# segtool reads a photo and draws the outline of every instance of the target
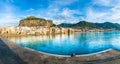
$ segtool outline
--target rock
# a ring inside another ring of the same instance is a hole
[[[76,55],[77,54],[73,53],[72,52],[71,57],[75,57]]]
[[[1,28],[1,29],[0,33],[1,31],[0,35],[3,35],[10,36],[8,35],[13,36],[19,36],[32,35],[46,35],[59,34],[66,34],[74,32],[72,31],[74,30],[65,28],[53,27],[47,27],[43,26],[39,27],[32,27],[18,26],[12,26],[8,27],[5,27]]]
[[[31,16],[29,17],[28,17],[24,19],[20,20],[20,22],[19,26],[26,26],[30,27],[35,26],[46,26],[50,27],[54,25],[52,20],[47,20],[42,18],[38,18]]]

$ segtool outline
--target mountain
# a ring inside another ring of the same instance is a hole
[[[95,23],[96,26],[102,28],[107,29],[111,29],[120,30],[120,24],[116,23],[106,22],[102,23]]]
[[[58,26],[64,27],[77,28],[83,28],[81,29],[88,28],[98,28],[107,29],[111,29],[120,30],[120,24],[116,23],[107,22],[101,23],[94,23],[85,21],[81,21],[79,22],[74,24],[70,24],[66,23],[68,24],[64,23],[63,23]]]
[[[93,23],[85,21],[80,21],[80,22],[73,24],[63,23],[58,26],[65,27],[78,28],[86,28],[84,27],[91,28],[96,28],[97,26]]]
[[[75,26],[75,24],[63,23],[58,26],[65,27],[73,27],[74,24]]]
[[[73,25],[74,28],[79,27],[83,28],[87,27],[92,28],[96,28],[96,25],[94,23],[83,21],[81,21]]]

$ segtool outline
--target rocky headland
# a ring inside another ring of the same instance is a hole
[[[51,21],[53,20],[47,20],[42,18],[38,18],[31,16],[29,17],[28,17],[24,19],[20,20],[20,22],[19,26],[14,26],[4,27],[0,28],[0,35],[3,36],[21,36],[34,35],[38,35],[36,36],[41,35],[47,35],[62,34],[69,34],[74,32],[74,30],[70,28],[63,28],[56,25]]]

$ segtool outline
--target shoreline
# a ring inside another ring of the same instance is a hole
[[[83,64],[83,63],[87,64],[91,63],[92,64],[99,64],[97,63],[102,64],[112,64],[117,63],[119,64],[120,58],[119,60],[120,56],[120,52],[116,50],[111,50],[97,54],[92,55],[88,56],[71,57],[67,57],[55,56],[45,54],[37,52],[38,51],[33,51],[19,46],[10,41],[5,38],[0,37],[0,38],[3,42],[4,43],[15,53],[19,56],[20,56],[20,58],[26,62],[28,64],[39,64],[41,63],[46,64],[44,63],[49,64],[59,64],[57,63],[64,64]]]
[[[103,31],[101,32],[97,31],[99,32],[95,31],[93,32],[73,32],[69,34],[68,33],[64,33],[52,34],[46,35],[48,34],[44,35],[41,34],[37,35],[18,35],[10,34],[6,34],[2,35],[0,34],[1,37],[23,37],[36,36],[50,36],[63,35],[71,35],[75,33],[99,33],[112,32],[120,32],[120,31]]]
[[[33,51],[44,54],[52,56],[61,57],[72,57],[69,55],[60,55],[56,54],[46,53],[41,51],[37,51],[33,49],[25,47],[22,47],[27,49]],[[109,49],[99,52],[88,54],[77,55],[74,57],[76,57],[89,56],[95,55],[107,52],[115,49]]]
[[[9,26],[11,27],[6,27],[0,28],[0,36],[27,36],[31,35],[35,36],[44,35],[50,35],[63,34],[71,34],[75,31],[73,29],[69,28],[56,27],[52,27],[40,26],[34,27],[20,26]]]
[[[102,32],[120,32],[119,30],[105,29],[96,29],[98,28],[92,29],[81,29],[71,28],[57,27],[53,27],[41,26],[37,27],[39,26],[35,27],[31,27],[23,26],[10,26],[8,27],[4,27],[0,28],[0,36],[6,36],[10,37],[13,36],[17,37],[28,36],[45,36],[43,35],[47,36],[56,35],[60,34],[58,35],[66,34],[81,33],[87,33]]]

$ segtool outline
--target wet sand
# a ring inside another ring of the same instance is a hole
[[[55,56],[45,54],[25,48],[21,47],[10,41],[5,38],[0,37],[0,64],[119,64],[120,62],[120,52],[115,50],[112,50],[112,49],[108,51],[101,53],[88,56],[71,57],[67,57]]]

